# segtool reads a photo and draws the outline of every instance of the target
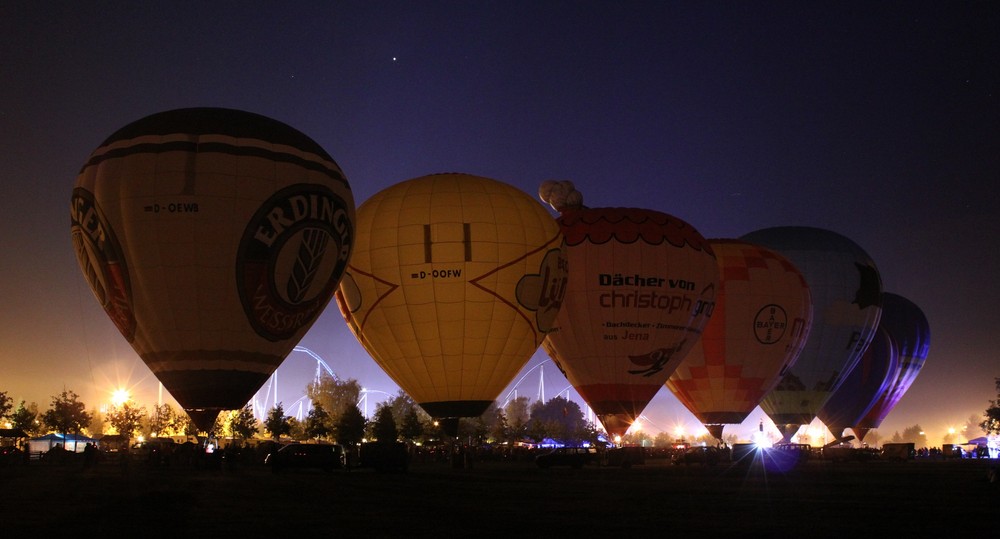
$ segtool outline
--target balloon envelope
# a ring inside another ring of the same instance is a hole
[[[883,293],[883,311],[879,326],[891,336],[899,358],[896,370],[892,373],[891,380],[886,389],[875,402],[867,414],[852,426],[859,439],[863,439],[868,430],[879,427],[884,418],[889,414],[913,383],[923,366],[929,353],[930,339],[930,330],[928,320],[920,308],[907,298],[894,293]]]
[[[812,318],[812,306],[808,287],[802,274],[784,257],[769,249],[738,240],[713,240],[709,242],[716,256],[720,273],[720,287],[714,313],[705,326],[702,336],[666,383],[671,392],[720,440],[723,425],[742,423],[798,357],[809,331]]]
[[[871,342],[859,361],[836,390],[832,394],[817,414],[820,419],[837,439],[841,438],[845,429],[856,425],[870,410],[891,384],[898,369],[899,362],[897,350],[890,335],[880,326]]]
[[[566,208],[558,221],[566,238],[570,272],[563,308],[557,319],[557,330],[547,336],[543,346],[612,435],[623,435],[695,343],[713,311],[719,273],[710,245],[694,228],[680,219],[652,210],[624,208]]]
[[[852,240],[834,232],[813,227],[774,227],[746,234],[741,239],[773,249],[786,257],[803,273],[810,288],[814,310],[811,330],[799,358],[774,389],[765,396],[761,403],[762,408],[782,431],[787,441],[800,426],[811,422],[825,402],[858,361],[874,335],[881,311],[882,281],[876,265],[868,254]]]
[[[464,174],[438,174],[407,180],[377,193],[358,208],[357,244],[350,266],[337,294],[340,309],[354,335],[385,372],[434,418],[468,417],[481,415],[537,349],[559,310],[566,281],[566,261],[562,235],[546,209],[524,192],[496,180]]]
[[[96,149],[80,171],[71,201],[72,238],[80,267],[109,316],[159,380],[202,430],[208,430],[220,410],[241,408],[283,360],[327,304],[345,268],[353,240],[354,201],[350,188],[340,168],[320,146],[297,130],[275,120],[247,112],[212,107],[161,112],[136,121],[115,132]]]

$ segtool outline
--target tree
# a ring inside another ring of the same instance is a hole
[[[92,416],[86,411],[83,403],[79,401],[79,397],[75,392],[64,389],[61,394],[52,397],[51,407],[42,415],[42,420],[49,428],[58,433],[69,434],[78,434],[90,423]]]
[[[362,413],[356,403],[351,403],[344,408],[339,415],[334,431],[337,441],[341,444],[347,447],[352,447],[358,445],[361,441],[364,435],[365,425],[366,421]]]
[[[330,416],[328,426],[332,429],[337,423],[342,412],[350,405],[355,405],[359,402],[362,388],[359,382],[354,379],[341,380],[323,373],[319,381],[307,385],[306,392],[307,396],[314,404],[319,403]]]
[[[905,443],[914,443],[917,448],[927,447],[928,444],[926,436],[919,424],[917,424],[905,429],[904,430],[901,436],[901,441]]]
[[[282,435],[288,435],[291,431],[291,426],[289,422],[289,417],[284,415],[283,403],[277,403],[270,411],[264,422],[264,428],[270,433],[273,440],[278,441]]]
[[[642,446],[647,445],[651,445],[652,441],[652,437],[644,430],[635,430],[634,432],[630,430],[622,439],[622,445],[637,445]],[[715,443],[715,438],[708,435],[712,443]]]
[[[24,405],[26,401],[22,400],[17,409],[10,414],[10,420],[13,428],[22,430],[30,436],[38,433],[38,413],[37,404],[33,402],[28,406]]]
[[[587,426],[581,409],[578,404],[563,397],[556,397],[543,404],[537,400],[531,407],[531,417],[528,428],[528,435],[536,441],[549,437],[559,440],[567,444],[576,444],[588,438]]]
[[[480,417],[460,417],[458,420],[458,427],[456,433],[456,439],[467,439],[474,438],[478,440],[483,430]]]
[[[6,392],[0,390],[0,421],[6,419],[10,413],[12,409],[12,399],[8,396]]]
[[[985,419],[979,425],[982,431],[988,434],[1000,434],[1000,376],[995,381],[998,394],[996,400],[990,400],[990,406],[984,411]]]
[[[415,441],[424,434],[426,430],[424,425],[432,420],[430,416],[419,407],[404,391],[400,390],[389,402],[393,416],[399,429],[399,436],[406,440]]]
[[[672,447],[674,440],[674,436],[667,432],[660,432],[654,437],[653,442],[653,446],[659,448],[667,448]]]
[[[421,420],[416,407],[409,410],[403,418],[400,427],[400,436],[406,440],[415,441],[425,434],[424,424]]]
[[[91,408],[89,412],[91,416],[91,420],[87,427],[88,432],[94,434],[101,434],[105,432],[105,414],[103,414],[96,408]]]
[[[403,417],[412,409],[418,405],[402,390],[399,390],[396,395],[388,400],[387,402],[391,409],[393,416],[397,423],[397,424],[401,422]]]
[[[304,435],[309,438],[318,439],[324,439],[329,437],[333,431],[330,421],[330,415],[322,405],[321,403],[315,402],[313,407],[309,412],[303,425],[304,431]]]
[[[373,428],[373,436],[375,440],[381,443],[392,443],[397,441],[398,437],[398,431],[391,407],[381,402],[376,409]]]
[[[107,420],[117,431],[121,435],[131,438],[141,425],[146,413],[145,407],[137,406],[131,401],[127,401],[119,405],[114,407],[106,414]]]
[[[289,415],[287,419],[289,430],[287,434],[292,440],[303,440],[307,438],[305,434],[304,423]]]
[[[528,397],[520,396],[508,402],[504,409],[505,414],[510,431],[511,439],[515,441],[521,439],[526,436],[528,423],[530,419]]]
[[[494,400],[481,415],[474,417],[465,417],[459,418],[459,426],[458,430],[460,438],[467,438],[477,444],[481,444],[487,441],[493,424],[496,420],[496,414],[497,406]]]
[[[251,405],[247,404],[242,409],[230,411],[228,414],[220,414],[212,430],[217,433],[229,434],[238,439],[246,439],[251,437],[257,433],[258,427],[258,423],[253,413]]]
[[[539,443],[543,442],[546,438],[556,438],[554,425],[540,418],[533,417],[526,427],[526,436],[534,442]]]
[[[232,436],[232,433],[230,429],[230,424],[233,416],[235,415],[236,411],[230,411],[220,412],[213,423],[209,430],[210,433],[214,433],[218,436]]]
[[[494,418],[489,435],[494,441],[501,443],[509,442],[513,441],[511,435],[511,429],[507,421],[506,414],[502,408],[496,408],[494,411]]]
[[[493,401],[479,417],[475,418],[472,424],[472,432],[474,437],[481,443],[500,443],[510,441],[510,431],[504,410],[498,406],[497,402]]]
[[[253,413],[251,405],[247,404],[236,413],[231,422],[230,428],[235,436],[244,439],[250,438],[256,434],[258,430],[258,423]]]
[[[184,414],[176,413],[173,426],[175,432],[186,435],[197,435],[199,430],[186,412]]]
[[[154,405],[150,416],[149,427],[152,434],[165,434],[169,433],[178,434],[183,434],[176,429],[177,415],[169,404],[165,403],[161,405]]]

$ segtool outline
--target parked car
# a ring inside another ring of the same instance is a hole
[[[779,472],[787,472],[797,467],[811,458],[813,451],[812,447],[807,444],[785,443],[778,443],[764,451],[764,457],[763,461],[765,470]]]
[[[541,468],[548,468],[552,466],[570,466],[574,468],[580,468],[585,465],[595,462],[598,454],[596,448],[592,447],[562,447],[554,449],[551,452],[536,456],[535,463]]]
[[[329,444],[291,443],[265,456],[265,464],[271,466],[273,472],[277,473],[287,469],[296,468],[302,469],[309,468],[319,469],[327,472],[343,467],[344,454],[341,446]]]
[[[673,464],[704,464],[709,466],[713,466],[726,459],[722,450],[712,446],[692,446],[681,452],[673,454],[672,461]]]
[[[14,446],[2,446],[0,449],[0,466],[8,464],[20,464],[24,459],[23,452]]]
[[[747,466],[760,461],[760,456],[763,449],[755,443],[734,443],[730,449],[730,460],[735,465]]]
[[[148,465],[156,467],[169,465],[171,461],[177,445],[171,438],[153,438],[133,444],[129,452],[130,458],[135,461],[139,461],[144,462]]]
[[[128,445],[130,441],[129,437],[122,435],[104,435],[98,441],[100,450],[103,456],[109,460],[116,461],[123,453],[127,453]]]
[[[645,448],[638,446],[621,447],[611,448],[606,451],[606,466],[619,466],[623,468],[628,468],[634,465],[638,465],[645,464],[645,460],[646,452]]]

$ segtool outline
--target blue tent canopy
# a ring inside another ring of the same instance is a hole
[[[31,452],[47,452],[57,445],[61,445],[65,450],[75,452],[82,452],[87,443],[96,444],[98,440],[81,435],[75,434],[68,434],[53,433],[28,440],[29,447]]]

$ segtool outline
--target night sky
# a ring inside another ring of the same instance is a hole
[[[924,310],[932,328],[931,355],[913,387],[879,429],[883,439],[918,422],[935,444],[949,427],[959,427],[996,397],[1000,247],[1000,105],[1000,6],[996,3],[838,3],[664,2],[172,2],[161,8],[130,2],[13,2],[0,4],[0,298],[0,391],[45,407],[64,387],[78,393],[90,409],[107,400],[118,383],[132,387],[140,403],[156,403],[157,382],[96,303],[74,259],[69,230],[69,197],[77,172],[92,150],[117,128],[152,113],[181,107],[214,106],[248,110],[280,120],[311,136],[341,165],[359,204],[386,186],[427,173],[457,171],[490,177],[516,185],[532,196],[546,179],[573,180],[588,206],[631,206],[660,210],[688,221],[707,237],[736,237],[767,226],[798,225],[827,228],[854,239],[876,260],[886,290],[909,298]],[[301,343],[321,355],[340,377],[356,377],[379,400],[398,389],[363,351],[332,304]],[[279,398],[289,410],[315,372],[316,361],[296,351],[278,371]],[[646,410],[653,431],[697,422],[664,387]],[[545,372],[546,399],[569,385],[549,362],[526,377],[517,394],[537,397],[539,369]],[[758,409],[742,429],[757,428]],[[546,360],[539,351],[525,369]]]

